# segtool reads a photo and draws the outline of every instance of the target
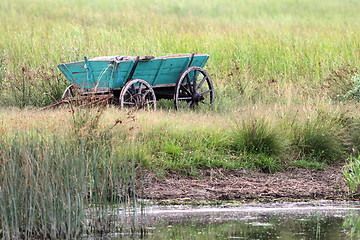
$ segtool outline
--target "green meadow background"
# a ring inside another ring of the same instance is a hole
[[[330,88],[336,88],[330,94],[338,94],[336,83],[344,74],[347,79],[356,71],[359,65],[359,15],[360,3],[355,0],[334,1],[286,0],[273,0],[175,1],[156,0],[152,1],[125,1],[95,0],[83,1],[79,0],[53,1],[38,0],[30,1],[4,1],[0,5],[0,49],[3,63],[2,80],[4,84],[1,97],[3,105],[44,105],[58,97],[67,82],[61,77],[55,76],[58,72],[56,65],[63,62],[82,60],[85,55],[90,57],[112,55],[148,55],[159,56],[177,53],[208,53],[211,57],[207,66],[220,93],[220,97],[230,92],[236,96],[240,94],[245,95],[239,100],[273,99],[287,101],[293,99],[303,102],[305,95],[317,96]],[[28,71],[38,71],[43,74],[36,75]],[[24,75],[28,78],[24,83],[20,82]],[[337,85],[343,87],[343,82]]]

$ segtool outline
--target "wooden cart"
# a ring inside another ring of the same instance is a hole
[[[106,101],[117,104],[122,108],[132,107],[142,109],[156,109],[156,101],[160,99],[173,99],[176,110],[187,108],[193,108],[202,104],[209,105],[213,103],[214,99],[214,88],[209,75],[203,68],[209,57],[207,54],[177,54],[163,57],[141,56],[120,56],[98,57],[90,59],[84,58],[84,61],[60,64],[58,67],[69,81],[71,85],[64,91],[61,102],[69,102],[87,99],[91,99],[91,103],[102,101]]]

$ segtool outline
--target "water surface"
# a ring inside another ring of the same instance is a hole
[[[354,202],[314,201],[316,202],[286,203],[277,203],[265,204],[261,203],[253,204],[246,204],[235,206],[229,205],[225,205],[218,207],[200,206],[152,206],[146,207],[145,214],[137,218],[137,230],[133,233],[124,234],[110,237],[114,239],[190,239],[196,240],[205,239],[259,239],[263,240],[272,239],[324,239],[328,240],[355,239],[360,239],[360,203]]]

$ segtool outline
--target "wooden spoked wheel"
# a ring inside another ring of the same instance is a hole
[[[180,76],[177,83],[175,88],[174,103],[177,110],[191,108],[195,108],[201,105],[209,105],[213,103],[214,99],[214,90],[212,82],[209,75],[203,68],[197,66],[193,66],[184,70],[184,71]]]
[[[77,95],[78,95],[75,85],[71,84],[73,85],[68,86],[63,93],[61,99],[63,100],[67,98],[72,98],[76,96]]]
[[[139,109],[152,110],[156,110],[156,97],[151,85],[144,80],[140,79],[133,79],[126,83],[122,89],[120,93],[119,100],[119,104],[121,109],[130,108]]]
[[[65,89],[65,90],[62,95],[61,100],[64,103],[73,104],[77,105],[81,104],[83,99],[81,99],[82,94],[80,93],[82,92],[80,87],[74,84],[70,85]]]

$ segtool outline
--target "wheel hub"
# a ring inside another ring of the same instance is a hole
[[[198,102],[204,100],[204,97],[197,93],[193,93],[195,94],[192,94],[192,99],[194,102]]]
[[[135,106],[138,108],[143,108],[144,106],[144,102],[142,96],[138,94],[136,94],[135,97]]]

